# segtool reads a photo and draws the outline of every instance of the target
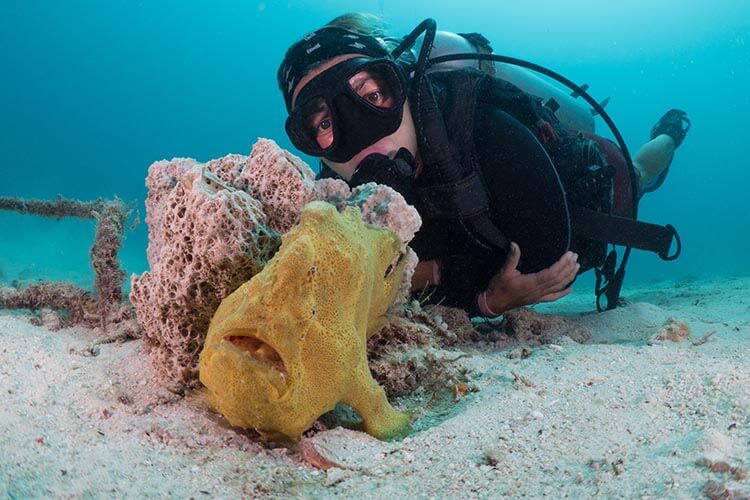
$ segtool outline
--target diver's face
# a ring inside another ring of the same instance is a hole
[[[349,181],[362,160],[370,154],[377,153],[393,158],[400,148],[407,148],[412,155],[416,156],[417,150],[417,139],[414,124],[407,101],[403,107],[401,123],[395,132],[378,140],[353,156],[350,160],[340,163],[324,158],[320,159],[338,174]],[[350,86],[356,89],[359,94],[374,105],[388,107],[393,97],[381,88],[378,80],[364,70],[349,81]],[[332,118],[327,109],[322,109],[312,117],[311,125],[314,129],[316,139],[321,149],[330,146],[333,140],[333,134]],[[334,58],[315,68],[302,78],[293,92],[292,107],[301,90],[314,78],[335,65],[350,59],[365,56],[358,54],[346,54]]]

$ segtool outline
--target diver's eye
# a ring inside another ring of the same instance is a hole
[[[333,129],[332,122],[331,118],[325,118],[319,122],[316,128],[316,140],[319,146],[324,149],[330,147],[333,141]]]
[[[318,97],[300,106],[299,110],[294,112],[304,117],[304,124],[308,137],[316,141],[320,147],[325,149],[331,145],[333,141],[333,123],[331,111],[325,99]]]
[[[394,100],[390,94],[385,90],[375,85],[366,85],[366,87],[372,87],[371,91],[367,92],[368,89],[364,89],[362,96],[367,102],[377,107],[387,109],[391,108],[394,104]]]
[[[350,84],[355,93],[369,103],[380,108],[389,109],[394,106],[395,101],[386,84],[380,79],[375,77],[365,70],[350,79]]]
[[[331,129],[332,125],[332,122],[330,118],[326,118],[326,119],[321,120],[318,124],[316,128],[318,135],[324,134]]]
[[[311,133],[314,138],[320,147],[325,149],[331,145],[333,141],[333,125],[332,118],[328,115],[319,114],[321,115],[313,117],[310,122]]]
[[[366,99],[370,102],[376,105],[378,105],[383,99],[383,95],[380,91],[376,91],[371,93],[366,96]]]

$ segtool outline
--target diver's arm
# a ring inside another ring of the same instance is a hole
[[[483,314],[490,317],[500,315],[513,308],[544,302],[554,301],[570,293],[572,289],[569,285],[574,279],[580,267],[577,261],[577,255],[569,250],[552,266],[536,273],[522,274],[517,268],[521,254],[520,249],[516,243],[512,243],[511,248],[505,263],[498,273],[493,277],[485,291],[478,296],[478,307]]]
[[[552,266],[536,273],[522,274],[517,268],[521,253],[517,244],[512,243],[507,259],[498,273],[493,277],[485,291],[477,296],[479,300],[474,304],[469,303],[471,299],[459,306],[469,310],[479,311],[485,316],[491,317],[500,315],[513,308],[544,302],[554,301],[570,293],[572,289],[568,286],[574,279],[580,267],[577,263],[577,255],[572,252],[567,252]],[[412,292],[434,285],[440,285],[439,261],[435,260],[419,261],[412,277],[411,288]],[[458,306],[450,300],[449,305]]]

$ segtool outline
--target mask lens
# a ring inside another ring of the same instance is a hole
[[[297,107],[287,119],[285,127],[292,142],[299,150],[317,157],[333,143],[333,122],[330,108],[326,100],[322,97],[315,97]]]
[[[326,101],[320,96],[309,101],[299,108],[299,118],[307,136],[322,149],[329,147],[333,141],[333,120],[331,111]]]
[[[387,64],[380,63],[369,65],[349,78],[348,83],[352,91],[358,96],[367,104],[376,108],[386,110],[391,109],[401,104],[402,100],[403,89],[393,68]]]

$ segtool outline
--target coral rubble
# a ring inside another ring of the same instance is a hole
[[[0,197],[0,210],[10,210],[25,214],[59,218],[68,217],[96,219],[94,242],[90,251],[91,262],[95,273],[94,291],[95,299],[91,298],[88,292],[67,283],[46,283],[30,285],[19,289],[0,289],[0,307],[34,310],[49,309],[67,312],[67,323],[100,326],[103,330],[109,325],[129,318],[127,307],[122,301],[122,290],[125,274],[120,267],[117,255],[121,246],[125,223],[131,211],[120,199],[108,200],[100,199],[90,202],[60,198],[56,200],[38,200],[13,197]]]
[[[95,303],[90,292],[72,284],[62,283],[48,283],[33,284],[20,288],[0,287],[0,308],[7,309],[27,309],[33,311],[40,311],[44,309],[50,309],[67,312],[68,322],[72,324],[84,324],[86,320],[86,310]]]
[[[536,345],[547,344],[564,335],[579,343],[587,342],[591,335],[587,329],[572,322],[561,316],[539,313],[528,307],[521,307],[507,312],[504,316],[502,331],[507,336],[528,345]]]
[[[675,318],[669,317],[652,338],[651,340],[679,342],[690,339],[691,337],[690,329],[688,325],[685,321]]]

